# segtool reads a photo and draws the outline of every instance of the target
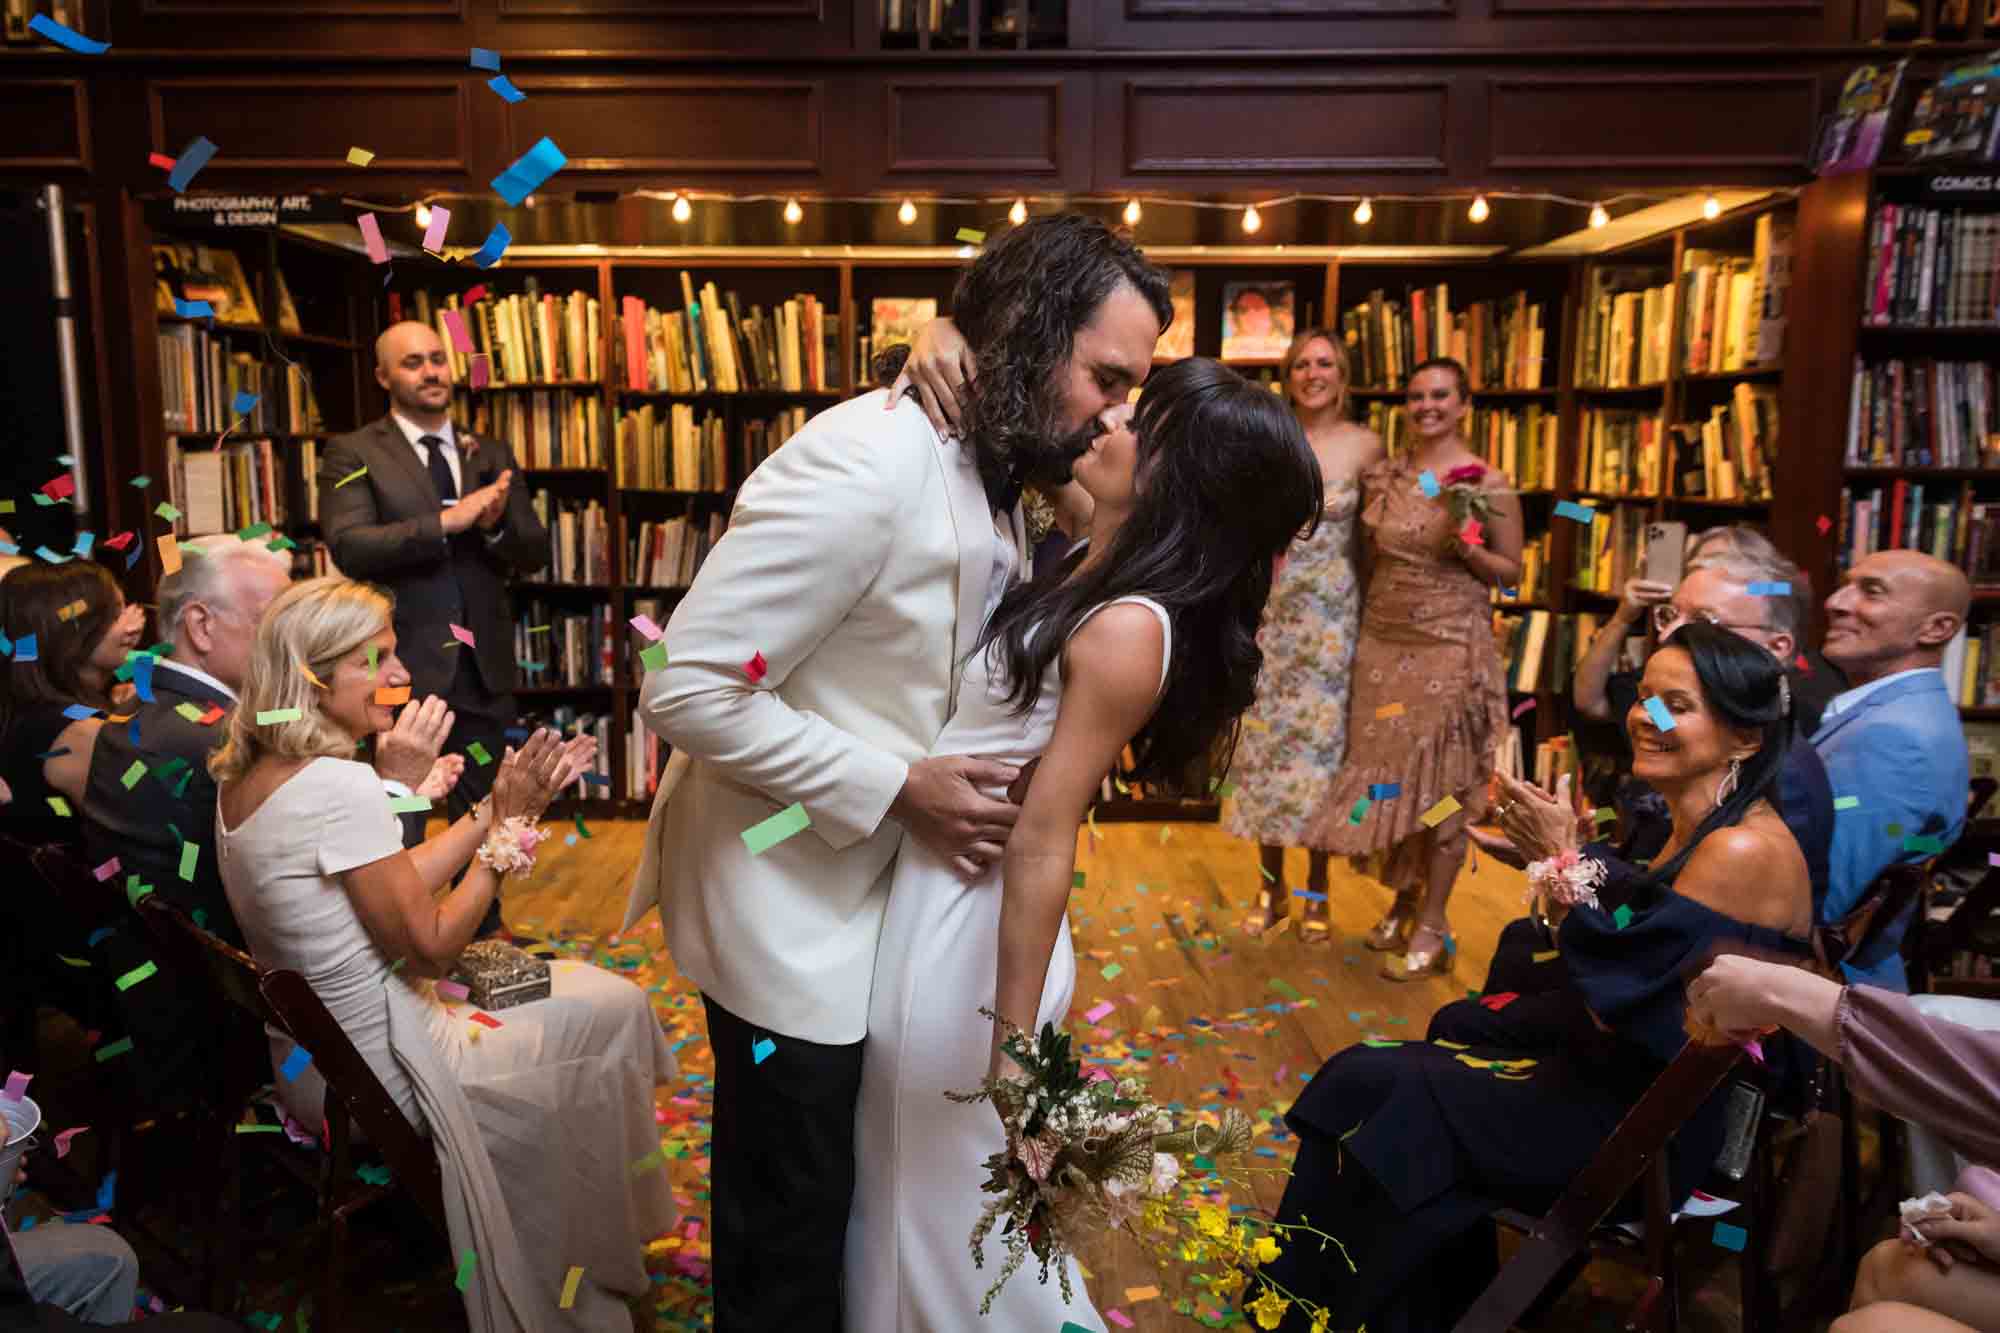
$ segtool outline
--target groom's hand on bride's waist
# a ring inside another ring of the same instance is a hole
[[[966,756],[942,756],[915,761],[911,766],[903,788],[889,810],[911,836],[954,864],[963,873],[976,876],[998,860],[1019,813],[1019,806],[1011,800],[988,796],[985,789],[1009,787],[1022,773],[1012,765]]]

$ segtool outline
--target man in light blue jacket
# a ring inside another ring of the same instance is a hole
[[[1964,572],[1944,561],[1915,551],[1891,550],[1874,553],[1853,565],[1826,604],[1828,619],[1823,655],[1846,674],[1852,686],[1829,702],[1812,742],[1825,764],[1837,805],[1823,922],[1837,922],[1856,906],[1879,874],[1892,864],[1920,860],[1957,839],[1964,824],[1969,788],[1968,755],[1957,707],[1939,668],[1946,648],[1969,614],[1970,590]],[[1849,980],[1904,992],[1908,988],[1899,948],[1914,907],[1890,923],[1845,967]]]

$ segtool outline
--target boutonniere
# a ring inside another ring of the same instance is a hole
[[[476,454],[479,446],[477,437],[468,432],[458,432],[457,437],[457,446],[463,458],[470,458]]]

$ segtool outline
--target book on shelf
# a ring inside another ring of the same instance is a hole
[[[593,607],[587,612],[562,611],[539,599],[531,599],[517,612],[514,630],[514,648],[523,683],[534,686],[574,686],[611,685],[615,679],[616,623],[608,606]]]
[[[454,417],[475,435],[504,443],[510,448],[518,465],[525,469],[602,468],[605,457],[602,401],[594,389],[534,389],[509,394],[454,394]]]
[[[1835,549],[1843,570],[1876,550],[1915,548],[1962,567],[1975,589],[2000,589],[2000,503],[1976,500],[1970,481],[1931,486],[1920,480],[1901,478],[1885,484],[1848,486],[1842,491]]]
[[[1461,430],[1469,448],[1508,476],[1522,490],[1554,488],[1558,474],[1559,416],[1552,405],[1501,406],[1477,402],[1465,416]],[[1381,438],[1390,454],[1400,454],[1414,439],[1406,411],[1400,402],[1377,399],[1366,402],[1361,421]]]
[[[753,303],[746,312],[736,291],[721,292],[712,280],[697,288],[689,271],[680,273],[683,307],[672,311],[653,308],[637,296],[623,296],[613,323],[612,350],[614,382],[628,391],[680,394],[759,391],[832,391],[837,385],[839,318],[810,293],[800,293],[767,310]]]
[[[613,782],[611,763],[612,718],[608,713],[579,709],[572,705],[564,704],[543,709],[523,711],[517,725],[531,730],[546,726],[564,736],[591,735],[598,741],[592,766],[561,794],[566,797],[589,800],[612,799],[618,794]]]
[[[531,507],[549,534],[548,562],[539,570],[524,577],[523,582],[562,584],[607,584],[611,581],[609,532],[605,508],[599,500],[563,499],[539,488],[530,494]]]
[[[230,430],[300,434],[319,431],[321,418],[308,371],[295,364],[275,365],[261,361],[230,340],[189,322],[161,327],[157,339],[164,422],[169,432],[216,433]],[[238,393],[256,394],[257,401],[246,414],[234,411]]]
[[[1494,633],[1510,691],[1518,693],[1552,692],[1567,697],[1574,680],[1576,668],[1599,629],[1600,617],[1591,613],[1560,613],[1532,608],[1513,615],[1503,609],[1494,616]]]
[[[1852,467],[2000,468],[2000,371],[1988,363],[1893,359],[1870,365],[1857,355],[1850,391],[1845,460]]]
[[[620,487],[669,490],[719,492],[729,487],[727,417],[719,411],[698,410],[690,403],[671,403],[659,407],[649,403],[620,413],[617,424],[615,469]]]
[[[1295,285],[1287,281],[1226,283],[1223,287],[1221,321],[1221,360],[1280,359],[1288,349],[1294,334]]]
[[[1815,140],[1810,167],[1818,175],[1830,175],[1866,169],[1876,164],[1909,62],[1905,59],[1891,64],[1858,66],[1846,79],[1834,110],[1824,118]]]
[[[1170,299],[1172,307],[1172,320],[1157,342],[1153,355],[1154,361],[1174,361],[1194,355],[1195,335],[1195,272],[1185,269],[1170,270]]]
[[[1879,200],[1869,226],[1864,323],[1871,325],[1956,326],[1994,324],[2000,305],[2000,215],[1906,204]]]
[[[1781,358],[1792,239],[1791,225],[1766,212],[1757,218],[1753,253],[1744,255],[1690,248],[1685,252],[1681,280],[1680,365],[1687,374],[1715,374],[1774,364]]]
[[[631,798],[649,801],[656,795],[659,778],[671,753],[671,746],[647,725],[639,708],[635,706],[631,711],[626,743],[623,791]]]
[[[537,277],[523,278],[523,292],[504,295],[489,291],[468,305],[458,292],[436,298],[425,288],[411,293],[408,317],[435,327],[452,363],[454,378],[459,384],[474,385],[479,379],[472,366],[474,355],[485,358],[485,386],[502,387],[527,383],[596,382],[601,379],[600,314],[598,297],[578,289],[560,297],[543,291]],[[400,293],[390,293],[388,305],[391,323],[405,317]],[[453,324],[461,325],[474,349],[471,354],[462,350]]]
[[[1512,590],[1495,587],[1491,598],[1497,606],[1507,607],[1526,602],[1543,602],[1548,600],[1548,573],[1553,538],[1549,531],[1545,531],[1525,537],[1521,556],[1523,571],[1518,583]],[[1507,591],[1512,591],[1516,596],[1506,597]]]
[[[1598,509],[1596,519],[1587,533],[1580,533],[1574,547],[1572,581],[1576,588],[1612,596],[1619,595],[1625,582],[1640,568],[1647,512],[1642,506],[1611,504]]]
[[[1738,382],[1727,402],[1714,405],[1705,421],[1677,423],[1671,431],[1675,451],[1670,474],[1673,495],[1721,500],[1761,502],[1772,498],[1771,477],[1779,442],[1778,398],[1775,389]]]
[[[281,529],[288,519],[280,447],[267,437],[235,440],[204,448],[185,448],[180,440],[168,438],[166,452],[168,499],[181,514],[173,523],[177,538],[238,531],[262,523]]]
[[[171,315],[176,312],[175,299],[209,302],[218,324],[249,328],[259,327],[263,320],[239,258],[229,249],[208,245],[161,242],[152,246],[156,277],[156,313]]]
[[[1658,384],[1667,378],[1673,291],[1668,270],[1659,266],[1598,265],[1588,268],[1575,357],[1575,383],[1582,388],[1621,388]]]
[[[1580,412],[1575,482],[1577,489],[1594,494],[1647,497],[1663,495],[1669,433],[1663,413],[1587,407]]]
[[[725,531],[728,517],[718,511],[706,515],[686,514],[659,521],[627,522],[627,583],[637,586],[679,588],[690,586],[706,556]]]
[[[1449,284],[1407,289],[1402,302],[1387,299],[1384,290],[1373,290],[1362,304],[1343,313],[1340,325],[1357,385],[1400,390],[1413,366],[1434,357],[1451,357],[1464,365],[1474,391],[1493,389],[1538,389],[1543,387],[1547,336],[1546,310],[1521,291],[1501,300],[1478,301],[1459,309],[1453,306]]]
[[[1991,162],[2000,154],[2000,52],[1993,52],[1948,69],[1918,97],[1902,139],[1905,156],[1913,162],[1976,161]]]

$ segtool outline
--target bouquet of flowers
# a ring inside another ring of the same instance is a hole
[[[1026,1076],[987,1077],[975,1092],[945,1094],[959,1103],[992,1102],[1006,1127],[1007,1147],[987,1158],[984,1191],[995,1196],[976,1221],[969,1242],[975,1265],[984,1267],[983,1241],[998,1224],[1008,1252],[1002,1270],[982,1302],[981,1314],[988,1313],[995,1296],[1031,1254],[1040,1262],[1040,1281],[1047,1283],[1051,1264],[1057,1268],[1065,1302],[1073,1298],[1067,1264],[1079,1239],[1108,1226],[1126,1226],[1174,1196],[1181,1176],[1180,1155],[1233,1156],[1249,1148],[1250,1120],[1232,1107],[1218,1126],[1202,1125],[1177,1132],[1137,1079],[1088,1078],[1071,1052],[1070,1037],[1045,1024],[1038,1040],[984,1008],[980,1011],[1006,1027],[1003,1049]]]

